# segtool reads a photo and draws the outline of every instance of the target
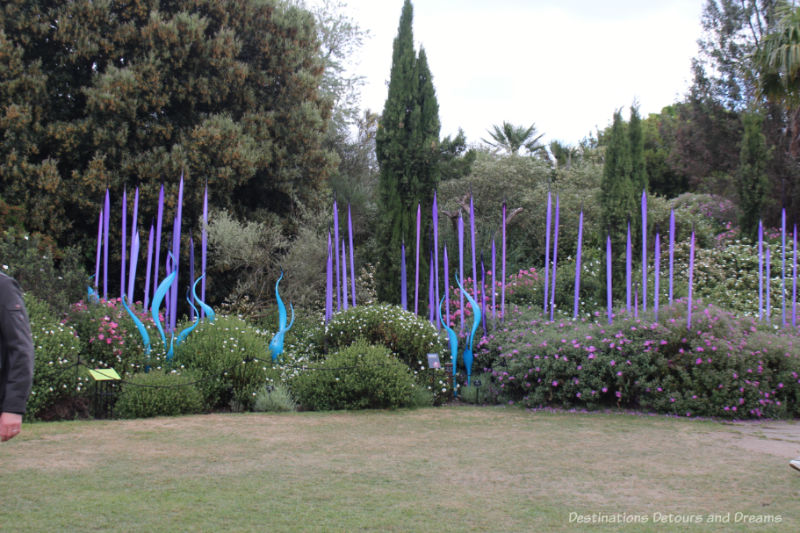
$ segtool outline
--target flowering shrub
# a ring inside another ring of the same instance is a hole
[[[439,353],[442,366],[449,360],[449,353],[444,344],[444,338],[429,321],[399,307],[386,304],[358,306],[336,314],[325,328],[321,342],[323,350],[333,350],[348,346],[362,338],[372,344],[386,347],[401,361],[411,369],[419,385],[430,388],[438,405],[453,396],[442,370],[428,369],[427,360],[427,353]]]
[[[47,419],[72,415],[76,407],[84,411],[87,403],[85,399],[89,377],[85,369],[76,365],[80,351],[80,342],[72,327],[60,323],[51,313],[48,305],[26,292],[25,303],[30,321],[35,353],[34,374],[33,386],[27,405],[26,417]]]
[[[543,322],[540,313],[522,313],[508,321],[503,331],[497,333],[483,360],[493,377],[492,391],[497,401],[515,401],[530,406],[554,405],[593,408],[612,405],[645,409],[684,416],[713,416],[733,418],[794,416],[800,413],[800,380],[797,357],[798,335],[786,332],[775,332],[713,306],[694,305],[692,327],[687,329],[686,301],[677,301],[675,305],[661,309],[658,323],[621,314],[610,326],[603,322],[569,321]]]
[[[82,300],[72,305],[64,323],[74,328],[80,340],[81,348],[81,361],[91,368],[114,368],[122,377],[144,370],[146,365],[157,366],[163,353],[163,347],[149,315],[137,312],[138,317],[148,329],[152,347],[150,359],[145,356],[142,339],[134,323],[123,307],[119,298],[86,303]]]
[[[414,377],[407,366],[395,358],[386,347],[372,345],[362,339],[336,353],[331,354],[323,361],[316,364],[314,369],[305,371],[292,380],[291,389],[303,409],[318,410],[381,408],[394,408],[409,405],[412,401],[415,384]]]
[[[162,370],[154,370],[147,373],[141,373],[130,376],[123,384],[114,408],[116,416],[123,418],[138,418],[160,416],[174,416],[198,413],[203,410],[203,402],[202,395],[194,384],[196,377],[192,372],[166,372]]]
[[[218,315],[213,323],[203,320],[175,351],[173,367],[180,369],[186,368],[196,371],[199,375],[197,387],[201,390],[206,410],[234,407],[246,410],[252,406],[257,392],[270,378],[274,379],[278,377],[277,371],[272,368],[267,348],[268,339],[265,334],[239,317],[222,315]]]

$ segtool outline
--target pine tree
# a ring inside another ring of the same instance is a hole
[[[766,201],[768,182],[766,168],[771,155],[766,143],[766,138],[762,130],[763,117],[754,111],[742,114],[743,132],[740,154],[740,165],[737,173],[741,215],[740,216],[740,226],[742,234],[754,239],[756,235],[758,221],[762,216],[762,211]]]
[[[379,185],[378,271],[377,287],[379,298],[385,301],[400,302],[400,250],[403,239],[408,245],[416,239],[416,213],[418,204],[423,205],[423,213],[429,213],[434,191],[438,182],[439,144],[439,129],[438,106],[425,52],[421,50],[418,57],[415,53],[412,28],[413,10],[411,2],[406,0],[402,10],[397,36],[394,41],[392,66],[388,94],[376,136],[376,154],[380,168]],[[422,223],[422,250],[428,250],[431,231],[430,216],[424,216]],[[427,277],[427,253],[420,252],[420,287],[428,286],[422,281]]]

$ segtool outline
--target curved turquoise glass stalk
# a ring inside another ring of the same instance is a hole
[[[291,322],[288,326],[286,325],[287,315],[284,303],[280,297],[279,290],[279,284],[284,275],[281,270],[281,274],[275,285],[276,297],[279,313],[279,327],[278,331],[273,337],[269,344],[269,348],[273,362],[277,362],[278,358],[282,353],[285,334],[290,330],[294,322],[295,317],[293,307],[290,303],[292,317]]]
[[[124,293],[121,297],[121,301],[124,308],[131,318],[135,324],[142,338],[143,343],[145,351],[145,355],[149,356],[151,350],[150,339],[146,329],[144,325],[141,321],[136,315],[129,307],[126,301]]]
[[[91,285],[91,280],[96,277],[93,275],[89,277],[90,283],[87,287],[87,303],[96,303],[99,301],[99,297],[96,292]]]
[[[448,335],[450,352],[451,356],[453,377],[455,378],[457,371],[458,345],[458,339],[455,333],[444,320],[442,314],[442,305],[445,299],[444,295],[439,302],[439,321],[445,329]],[[454,387],[454,395],[458,390]]]
[[[166,294],[175,280],[178,271],[173,271],[160,283],[153,297],[151,308],[151,315],[158,330],[163,344],[166,350],[167,345],[165,333],[158,315],[160,306]]]
[[[187,301],[193,310],[194,312],[194,321],[192,325],[182,330],[179,334],[175,339],[175,345],[179,346],[197,326],[199,324],[200,318],[199,312],[192,302],[192,299],[188,289],[186,297]]]
[[[198,304],[203,312],[203,315],[208,318],[209,322],[213,323],[215,318],[215,313],[211,307],[209,306],[197,296],[196,290],[198,282],[199,282],[205,278],[205,273],[195,281],[192,291],[195,300]]]
[[[457,275],[456,277],[456,281],[460,289],[471,305],[473,312],[473,323],[470,335],[462,357],[467,371],[467,385],[470,384],[471,371],[473,359],[473,344],[475,334],[481,322],[482,315],[479,304],[471,297],[467,291],[465,291]]]
[[[280,276],[276,282],[275,287],[276,298],[278,307],[279,315],[279,330],[284,330],[286,326],[287,315],[285,306],[280,296],[279,291],[279,284],[283,277],[283,271],[281,270]]]

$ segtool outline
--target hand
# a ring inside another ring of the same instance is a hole
[[[21,431],[22,415],[14,413],[3,412],[0,416],[0,441],[5,442],[17,435]]]

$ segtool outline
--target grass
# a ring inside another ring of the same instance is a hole
[[[800,452],[800,425],[794,422],[736,424],[616,413],[577,413],[455,406],[435,409],[354,412],[215,415],[121,421],[87,421],[25,424],[22,435],[0,446],[0,528],[16,531],[466,531],[797,531],[800,526],[800,474],[789,469],[787,460]],[[648,519],[646,524],[579,524],[576,515],[589,519],[598,518]],[[736,523],[737,513],[782,522],[763,525]],[[697,516],[704,522],[693,526],[673,523]],[[710,514],[729,519],[730,523],[708,524]]]

